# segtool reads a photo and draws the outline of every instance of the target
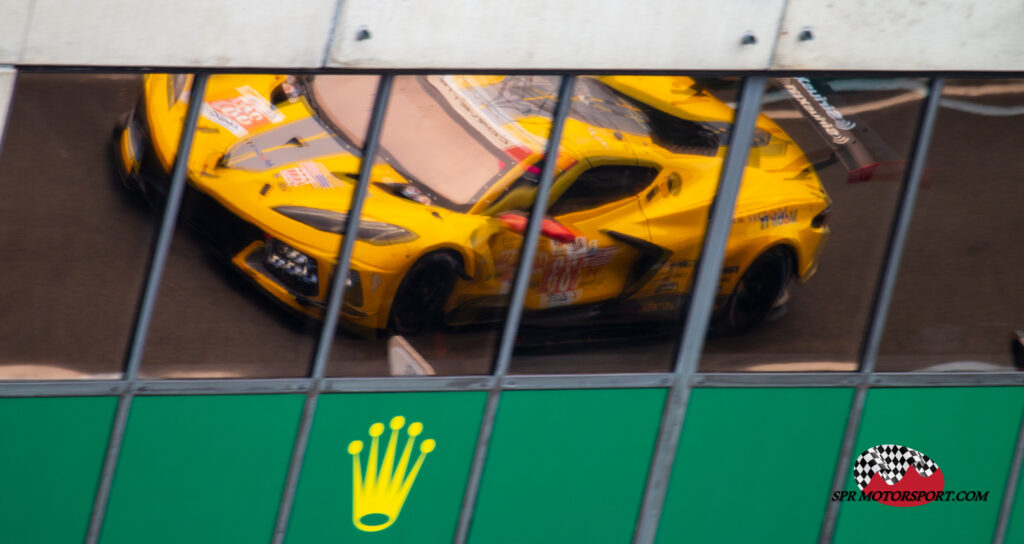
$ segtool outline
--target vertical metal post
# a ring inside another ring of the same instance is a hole
[[[867,380],[865,379],[857,387],[850,410],[832,482],[832,486],[827,496],[831,497],[831,491],[842,489],[850,470],[851,457],[866,402],[868,387]],[[826,506],[825,514],[823,519],[821,532],[819,536],[819,544],[826,544],[831,543],[837,521],[840,503],[829,501]]]
[[[137,378],[152,316],[157,299],[159,288],[176,225],[183,195],[186,187],[188,161],[194,137],[194,130],[200,114],[208,77],[204,72],[194,76],[185,123],[180,137],[167,196],[167,200],[151,258],[149,272],[137,313],[137,317],[130,344],[124,377],[129,382]]]
[[[723,163],[718,191],[711,205],[700,259],[697,265],[691,300],[683,328],[681,341],[676,359],[673,378],[662,419],[658,441],[652,462],[641,510],[634,536],[634,543],[643,544],[654,542],[665,498],[690,392],[690,376],[696,372],[702,349],[721,272],[721,265],[742,177],[747,161],[765,86],[765,78],[761,76],[749,76],[744,80],[737,109],[730,145]]]
[[[275,544],[283,543],[285,537],[319,396],[322,390],[328,359],[338,322],[347,279],[351,268],[351,258],[359,226],[359,221],[379,144],[379,139],[382,129],[393,82],[394,74],[384,74],[380,77],[361,160],[359,177],[352,198],[339,250],[337,263],[332,278],[321,331],[311,365],[312,385],[304,405],[290,463],[289,470],[279,507],[273,538]]]
[[[1024,413],[1022,413],[1021,422],[1021,427],[1019,431],[1014,454],[1011,462],[1009,475],[1007,480],[996,528],[993,539],[993,544],[1002,544],[1005,539],[1015,501],[1017,488],[1019,483],[1022,467],[1024,463]],[[1024,523],[1024,520],[1018,520],[1018,523]]]
[[[113,424],[86,538],[86,544],[95,544],[98,540],[104,519],[129,413],[136,387],[146,338],[173,236],[186,183],[187,168],[196,126],[202,107],[208,75],[203,72],[194,76],[189,98],[189,105],[179,141],[164,211],[151,256],[147,278],[137,312],[135,326],[128,351],[123,380],[128,383],[119,400]]]
[[[944,82],[943,77],[930,80],[927,97],[917,120],[915,142],[910,154],[908,167],[904,177],[903,189],[898,206],[893,228],[888,245],[887,256],[877,290],[872,316],[862,350],[861,373],[869,373],[874,371],[878,351],[884,330],[895,284],[898,277],[899,267],[914,209],[921,179],[927,159],[927,155],[935,125]]]
[[[495,358],[494,369],[495,382],[489,393],[463,502],[455,539],[456,544],[464,544],[467,539],[499,402],[504,377],[508,371],[522,314],[522,308],[528,288],[539,239],[541,223],[546,212],[549,194],[553,181],[564,124],[571,108],[571,100],[575,80],[573,76],[563,76],[562,78],[545,153],[545,160],[526,230],[523,235],[523,244],[509,301],[509,308]]]
[[[877,355],[894,289],[919,187],[935,125],[944,79],[939,77],[931,80],[927,96],[917,122],[914,145],[909,158],[909,165],[904,177],[902,191],[888,245],[886,257],[877,289],[868,330],[862,347],[860,372],[861,378],[854,397],[833,479],[832,490],[842,489],[849,473],[852,454],[866,402],[866,398],[877,360]],[[828,501],[818,544],[831,543],[837,520],[840,502]]]
[[[17,69],[10,65],[0,65],[0,150],[2,150],[2,146],[7,125],[7,118],[13,99],[14,90],[18,75]]]

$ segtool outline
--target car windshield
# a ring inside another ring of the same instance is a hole
[[[469,103],[461,98],[457,89],[440,76],[403,76],[395,79],[381,136],[379,160],[387,163],[422,186],[442,203],[457,209],[469,208],[491,186],[529,154],[529,150],[511,141],[495,123],[476,115]],[[378,76],[317,76],[310,86],[317,106],[342,135],[357,146],[362,147]]]
[[[579,77],[576,82],[569,118],[594,128],[602,128],[621,133],[627,133],[649,138],[656,144],[674,153],[695,155],[714,156],[725,142],[721,135],[727,135],[731,127],[730,123],[701,122],[677,117],[613,89],[597,79],[590,77]],[[529,118],[553,117],[558,84],[557,77],[511,76],[502,79],[500,84],[483,86],[475,90],[482,98],[481,102],[489,109],[500,111],[505,118],[515,122]]]

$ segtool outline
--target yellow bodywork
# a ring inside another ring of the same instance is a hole
[[[188,165],[187,183],[263,233],[231,257],[231,262],[270,295],[297,311],[321,318],[341,237],[273,210],[290,206],[347,212],[359,170],[358,129],[348,137],[357,141],[344,147],[328,122],[298,138],[263,147],[253,144],[262,136],[291,123],[306,123],[324,115],[304,94],[270,105],[274,91],[291,80],[285,76],[217,75],[210,78]],[[557,213],[559,199],[585,171],[602,165],[649,167],[654,179],[631,196],[551,216],[573,234],[571,243],[541,238],[525,306],[528,310],[629,300],[640,310],[669,310],[688,290],[727,145],[702,154],[665,148],[646,135],[595,125],[574,114],[566,122],[549,209]],[[424,255],[443,250],[458,256],[461,272],[445,308],[452,320],[472,320],[481,311],[503,303],[515,269],[522,237],[499,218],[503,213],[526,210],[534,197],[530,186],[515,182],[538,168],[551,122],[545,114],[516,118],[494,128],[515,145],[515,157],[495,182],[460,207],[421,203],[384,188],[410,183],[390,162],[379,160],[373,169],[362,220],[397,226],[412,234],[395,243],[356,242],[351,267],[360,293],[346,295],[342,321],[360,328],[386,329],[391,303],[406,272]],[[818,254],[828,234],[828,226],[811,227],[811,220],[831,204],[811,164],[790,137],[764,115],[757,121],[758,135],[743,180],[726,253],[719,295],[728,296],[750,263],[767,249],[783,244],[792,251],[795,275],[804,281],[815,271]],[[139,117],[119,135],[116,147],[124,172],[131,178],[140,172],[139,147],[147,147],[165,172],[170,172],[187,106],[189,80],[184,76],[146,75]],[[671,116],[728,129],[733,109],[697,87],[690,78],[661,76],[609,76],[587,83],[602,85]],[[301,296],[258,264],[269,236],[315,259],[319,276],[316,292]],[[458,97],[478,95],[506,82],[506,78],[487,76],[433,76],[432,84],[456,106]],[[369,90],[353,98],[353,110],[367,117],[375,78],[368,76],[329,76],[363,79],[346,87]],[[317,146],[329,152],[297,161],[278,161]],[[637,270],[637,261],[646,258],[646,269]],[[143,125],[147,135],[134,134]],[[475,118],[461,113],[468,124]],[[365,127],[365,118],[352,124]]]

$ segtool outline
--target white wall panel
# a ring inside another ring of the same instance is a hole
[[[853,1],[789,0],[773,67],[779,69],[949,70],[1024,70],[1024,44],[1019,33],[1024,19],[1024,3],[1017,1],[951,0],[923,0],[911,2],[895,0],[859,0]],[[801,41],[798,36],[805,27],[811,28],[813,39]]]
[[[328,65],[343,67],[435,68],[440,67],[476,68],[677,69],[767,69],[782,10],[782,0],[556,0],[344,0]],[[750,30],[757,40],[755,44],[741,45],[741,39]],[[358,39],[362,28],[370,34],[368,39]]]
[[[0,0],[0,64],[9,64],[18,62],[32,10],[32,0]]]
[[[36,0],[27,40],[20,62],[30,64],[134,65],[149,66],[280,66],[311,67],[320,65],[335,14],[335,0],[304,0],[300,2],[273,0],[144,0]]]
[[[111,65],[136,66],[319,67],[328,51],[328,66],[385,68],[576,69],[692,69],[959,70],[1024,71],[1024,49],[1018,36],[1024,17],[1024,2],[985,2],[981,0],[919,0],[912,2],[885,0],[481,0],[305,0],[299,3],[265,0],[0,0],[0,64]],[[757,41],[746,45],[740,42],[748,31]],[[814,38],[800,40],[802,29],[809,28]]]

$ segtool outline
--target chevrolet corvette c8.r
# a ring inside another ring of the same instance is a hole
[[[558,81],[557,77],[440,75],[396,77],[359,227],[342,309],[343,324],[407,334],[445,323],[462,324],[499,319],[505,306],[544,155]],[[525,303],[528,315],[677,315],[686,298],[731,131],[732,108],[686,76],[579,77],[555,165],[556,173]],[[210,78],[188,165],[189,215],[238,269],[276,300],[303,314],[321,318],[355,184],[377,76],[216,75]],[[792,276],[804,281],[813,274],[828,232],[829,198],[805,154],[779,126],[761,116],[736,207],[716,304],[715,322],[724,330],[742,331],[762,321],[782,297]],[[188,100],[189,75],[147,75],[138,107],[123,120],[115,142],[117,162],[128,184],[158,198],[165,192]]]

